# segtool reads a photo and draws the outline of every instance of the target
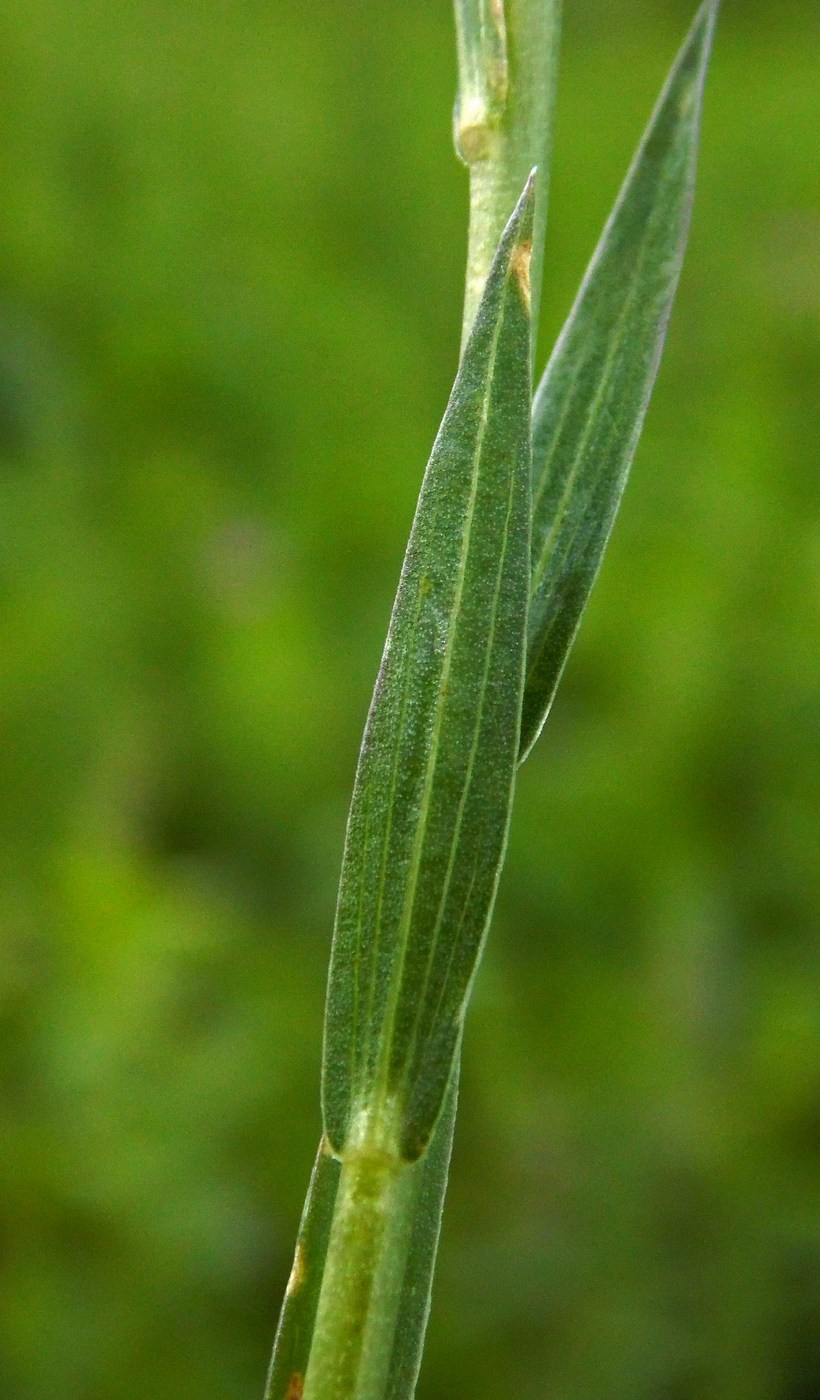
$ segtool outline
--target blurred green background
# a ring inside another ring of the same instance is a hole
[[[258,1400],[319,1127],[318,1076],[324,982],[345,815],[360,735],[422,469],[456,369],[465,238],[466,178],[450,152],[454,52],[448,1],[289,4],[280,0],[4,0],[0,28],[0,1389],[3,1400]],[[613,545],[548,727],[523,775],[500,905],[469,1021],[453,1175],[420,1400],[816,1400],[820,1395],[820,1011],[817,918],[820,513],[818,373],[817,10],[804,3],[726,0],[710,83],[693,239],[654,405]],[[544,313],[544,349],[557,331],[693,5],[679,0],[568,0]]]

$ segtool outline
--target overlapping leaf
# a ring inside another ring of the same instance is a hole
[[[323,1071],[324,1127],[335,1150],[342,1153],[351,1131],[379,1136],[409,1161],[417,1158],[430,1138],[448,1083],[466,999],[490,914],[506,841],[519,740],[530,554],[529,316],[528,279],[533,197],[531,179],[501,240],[424,480],[359,760],[345,848],[328,993]]]
[[[313,1338],[313,1333],[342,1163],[332,1154],[324,1135],[320,1142],[299,1229],[293,1266],[281,1312],[263,1400],[292,1400],[301,1395]]]
[[[522,758],[529,752],[546,717],[609,538],[648,405],[685,248],[692,205],[702,92],[718,1],[709,0],[699,12],[671,72],[536,395],[533,408],[533,553],[527,672],[521,735]]]

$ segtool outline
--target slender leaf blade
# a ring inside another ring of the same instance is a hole
[[[414,1161],[428,1143],[446,1092],[466,1001],[492,907],[507,835],[519,739],[529,574],[530,524],[529,361],[530,346],[529,271],[534,183],[531,177],[501,240],[423,483],[359,760],[348,827],[330,969],[323,1064],[323,1105],[326,1134],[340,1155],[353,1130]]]
[[[544,723],[610,535],[649,402],[686,245],[693,198],[702,95],[719,0],[710,0],[700,9],[667,81],[536,394],[533,409],[533,551],[527,670],[521,733],[521,756],[526,758]]]

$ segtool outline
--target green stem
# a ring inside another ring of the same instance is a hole
[[[455,119],[455,146],[470,170],[470,216],[462,346],[466,342],[498,241],[534,165],[538,167],[531,271],[533,354],[536,346],[547,208],[547,192],[560,18],[560,0],[455,0],[459,61],[459,94]]]
[[[352,1152],[342,1165],[304,1388],[304,1400],[381,1400],[385,1392],[402,1293],[402,1283],[410,1241],[413,1191],[412,1167],[371,1147]]]

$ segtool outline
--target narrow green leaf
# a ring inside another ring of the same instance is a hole
[[[332,1153],[324,1135],[320,1142],[299,1229],[293,1265],[281,1311],[265,1392],[264,1400],[300,1400],[309,1358],[328,1242],[332,1223],[342,1163]]]
[[[538,389],[533,408],[533,505],[532,572],[527,669],[520,752],[526,758],[544,723],[609,538],[648,405],[683,258],[692,207],[702,94],[718,3],[710,0],[701,9],[672,69],[571,312]]]
[[[323,1106],[327,1136],[340,1155],[351,1138],[414,1161],[430,1138],[449,1080],[464,1009],[493,903],[506,841],[518,746],[526,634],[530,539],[529,346],[529,268],[533,191],[531,178],[501,240],[423,483],[359,761],[347,833],[329,981],[323,1066]]]

